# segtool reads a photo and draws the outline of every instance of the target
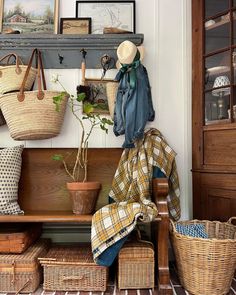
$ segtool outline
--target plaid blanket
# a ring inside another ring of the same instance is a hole
[[[109,195],[115,202],[100,209],[93,215],[92,222],[91,238],[93,255],[95,259],[109,247],[127,235],[135,228],[138,219],[144,222],[151,222],[158,214],[156,206],[151,200],[152,186],[152,176],[153,166],[159,167],[169,180],[169,184],[170,188],[168,198],[168,204],[170,213],[174,220],[180,219],[180,204],[179,199],[180,195],[178,177],[175,161],[176,153],[169,147],[161,133],[156,129],[151,129],[146,132],[143,139],[136,141],[135,148],[129,149],[125,149],[122,154],[119,164],[112,183],[112,188]]]

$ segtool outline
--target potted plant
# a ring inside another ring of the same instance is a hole
[[[111,120],[94,113],[94,109],[98,106],[96,104],[92,104],[88,102],[82,102],[85,100],[86,96],[85,92],[79,93],[76,97],[67,92],[57,75],[54,75],[52,81],[60,85],[63,90],[58,96],[53,97],[53,101],[55,105],[56,111],[60,111],[60,106],[65,94],[69,97],[68,99],[69,107],[73,115],[81,126],[82,131],[80,135],[79,145],[77,151],[72,167],[68,163],[69,158],[59,154],[53,156],[53,160],[60,161],[63,163],[66,172],[70,177],[72,181],[67,183],[67,189],[69,190],[72,201],[72,205],[74,214],[91,214],[94,210],[96,202],[101,186],[99,182],[94,182],[88,181],[88,145],[90,137],[94,128],[98,125],[104,132],[108,133],[108,125],[114,124]],[[88,121],[90,122],[89,126],[85,125],[83,121]]]

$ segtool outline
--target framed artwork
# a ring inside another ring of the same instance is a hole
[[[51,34],[54,33],[58,33],[58,22],[59,4],[59,0],[23,0],[19,1],[15,0],[0,0],[0,15],[1,19],[0,26],[0,30],[3,34],[13,32],[30,34],[31,33],[35,34],[40,33],[47,33]]]
[[[104,27],[111,27],[120,29],[128,31],[135,33],[135,1],[76,1],[76,17],[92,17],[92,34],[102,34]]]
[[[91,18],[61,18],[60,21],[60,33],[63,34],[91,34]]]
[[[94,107],[94,111],[93,113],[105,114],[109,114],[108,101],[106,87],[107,82],[112,82],[115,80],[109,79],[102,79],[104,80],[98,79],[86,78],[85,81],[85,85],[89,87],[89,94],[90,92],[89,98],[85,99],[83,103],[89,102],[90,103],[95,106]]]

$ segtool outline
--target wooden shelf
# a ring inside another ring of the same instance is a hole
[[[205,30],[211,30],[218,27],[223,25],[229,23],[229,19],[225,19],[223,20],[222,20],[213,24],[209,26],[205,27]]]
[[[74,215],[73,212],[69,211],[30,211],[32,212],[27,212],[26,211],[24,215],[0,215],[0,222],[51,222],[55,223],[60,222],[74,222],[82,224],[91,224],[92,219],[92,215]]]
[[[42,50],[44,68],[58,68],[56,69],[65,68],[81,68],[82,56],[80,51],[83,47],[87,51],[86,62],[86,67],[95,69],[97,68],[101,68],[100,60],[103,55],[108,54],[117,61],[116,50],[120,43],[126,40],[129,40],[137,46],[143,44],[144,34],[98,34],[76,35],[48,34],[7,34],[9,35],[0,34],[0,44],[1,56],[13,52],[17,53],[22,59],[24,63],[27,63],[31,52],[33,48],[38,48]],[[63,57],[62,63],[60,64],[59,55]]]

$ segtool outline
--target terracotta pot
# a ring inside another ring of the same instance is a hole
[[[67,183],[67,189],[69,190],[72,202],[72,206],[73,212],[74,214],[81,215],[90,214],[94,212],[96,203],[100,189],[101,189],[101,184],[98,182],[75,182],[71,183]]]

